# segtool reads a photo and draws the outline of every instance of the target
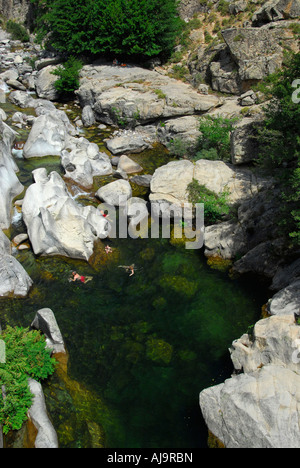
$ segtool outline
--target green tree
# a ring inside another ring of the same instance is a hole
[[[59,77],[54,85],[61,95],[68,97],[73,95],[74,91],[79,88],[79,73],[83,65],[81,61],[72,56],[62,65],[56,68],[52,73]]]
[[[66,52],[72,55],[97,55],[101,54],[120,55],[127,57],[143,58],[169,54],[172,50],[181,20],[178,17],[176,0],[32,0],[38,3],[41,12],[38,21],[39,38],[47,37],[47,43],[59,51]]]
[[[296,80],[300,80],[300,53],[293,55],[286,61],[282,70],[272,76],[270,90],[273,97],[271,101],[265,110],[266,114],[266,118],[263,129],[258,128],[258,136],[260,144],[260,164],[268,169],[272,175],[276,177],[281,187],[282,196],[282,215],[281,224],[284,233],[288,234],[298,244],[300,244],[300,140],[299,132],[300,126],[300,103],[297,98],[295,86]]]
[[[17,328],[7,327],[1,336],[5,344],[6,363],[0,365],[0,389],[3,385],[5,389],[5,395],[3,398],[0,391],[0,423],[3,427],[3,432],[7,433],[11,430],[19,430],[22,426],[23,422],[27,420],[27,412],[32,402],[32,395],[28,386],[28,377],[41,381],[45,379],[54,372],[56,361],[50,354],[49,350],[46,349],[46,344],[44,336],[38,331],[21,328]]]
[[[238,119],[230,119],[217,116],[206,116],[200,120],[200,129],[201,134],[198,145],[198,150],[195,159],[210,159],[214,160],[218,159],[220,160],[229,161],[231,153],[230,146],[230,134],[232,131],[235,123]]]

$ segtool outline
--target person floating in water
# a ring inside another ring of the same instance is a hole
[[[72,276],[69,281],[72,282],[80,281],[81,282],[84,284],[85,284],[93,279],[92,277],[88,276],[82,276],[77,273],[78,272],[74,272],[73,271]]]
[[[107,254],[112,253],[112,248],[110,246],[106,245],[105,250],[105,251]]]
[[[130,271],[130,275],[128,276],[133,276],[135,273],[135,265],[133,264],[129,266],[119,266],[119,268],[124,268],[126,271],[127,272],[129,273]]]

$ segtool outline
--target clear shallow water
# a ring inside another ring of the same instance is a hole
[[[203,422],[198,403],[199,392],[206,387],[224,381],[231,373],[228,349],[233,340],[241,336],[259,317],[266,298],[262,287],[250,280],[231,280],[227,274],[209,268],[200,251],[190,251],[165,239],[123,240],[110,241],[114,253],[108,257],[103,250],[104,244],[99,243],[92,264],[60,258],[35,258],[31,251],[18,253],[18,258],[33,279],[35,284],[29,298],[22,300],[4,300],[0,302],[0,324],[29,326],[37,310],[47,306],[53,310],[66,343],[69,358],[44,385],[48,408],[59,437],[60,447],[171,448],[206,447],[207,431]],[[51,158],[43,160],[18,161],[21,181],[27,186],[31,183],[31,169],[45,165],[50,170],[60,170],[59,160]],[[93,281],[85,285],[69,283],[68,278],[73,270],[93,277]],[[152,153],[140,157],[152,167],[166,158],[165,153],[158,152],[156,160],[149,160]],[[119,265],[129,265],[133,263],[137,266],[136,274],[131,278]],[[11,229],[11,235],[24,231],[21,220]],[[94,202],[85,198],[84,203]]]

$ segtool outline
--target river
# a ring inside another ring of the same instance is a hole
[[[59,438],[60,448],[110,447],[114,448],[207,448],[207,432],[198,403],[199,393],[204,388],[224,381],[232,372],[228,349],[234,339],[238,338],[259,319],[266,296],[264,286],[252,278],[237,279],[231,278],[228,271],[209,267],[202,251],[186,250],[184,245],[172,239],[128,239],[109,240],[113,253],[108,255],[103,253],[103,245],[98,245],[91,264],[61,257],[47,258],[36,258],[31,250],[14,253],[35,282],[28,299],[3,299],[0,306],[0,323],[29,327],[38,309],[48,307],[53,310],[66,344],[68,359],[62,358],[57,372],[43,384],[48,409]],[[46,158],[27,161],[17,157],[20,181],[26,186],[32,183],[31,171],[38,166],[63,173],[59,158]],[[150,173],[171,159],[162,146],[132,157]],[[110,129],[101,132],[97,127],[85,131],[87,137],[104,149],[103,139],[109,135]],[[98,205],[92,193],[80,194],[80,190],[70,184],[70,194],[78,194],[77,203]],[[87,285],[70,283],[68,279],[73,270],[94,277]],[[16,212],[10,234],[11,238],[25,229],[20,215]],[[129,265],[133,263],[138,267],[131,278],[119,265]],[[107,177],[94,180],[97,187],[114,179]],[[7,103],[4,109],[10,118],[16,108]],[[134,196],[147,196],[146,191],[135,186]],[[73,107],[69,117],[73,120],[78,112]],[[27,131],[20,133],[20,140],[25,140]]]

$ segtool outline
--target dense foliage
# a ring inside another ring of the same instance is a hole
[[[225,215],[229,214],[230,208],[228,202],[228,193],[224,192],[218,195],[205,187],[204,185],[200,185],[198,181],[195,178],[188,186],[189,202],[194,205],[198,203],[204,203],[204,214],[206,223],[215,223],[221,220]]]
[[[56,360],[51,357],[49,352],[46,348],[45,338],[40,332],[22,328],[15,328],[7,327],[1,336],[5,344],[5,351],[6,359],[4,364],[0,364],[0,382],[5,390],[5,397],[1,396],[0,390],[0,423],[3,427],[3,432],[7,433],[11,430],[17,430],[21,428],[23,423],[27,418],[27,412],[32,402],[32,396],[28,386],[28,377],[38,380],[42,380],[46,378],[54,372]]]
[[[59,77],[54,85],[61,95],[63,95],[67,97],[72,95],[75,90],[79,88],[79,72],[84,64],[81,61],[72,56],[71,56],[64,64],[56,68],[52,73]]]
[[[11,20],[8,20],[6,24],[6,31],[10,33],[13,40],[19,40],[22,42],[29,42],[30,38],[28,33],[24,26]]]
[[[40,14],[38,21],[39,38],[46,38],[47,44],[52,46],[57,50],[72,55],[95,55],[104,54],[138,58],[156,56],[160,54],[168,55],[172,50],[181,20],[178,17],[176,0],[31,0],[37,3]]]
[[[266,109],[266,121],[263,129],[258,129],[260,144],[260,163],[269,169],[272,175],[276,177],[281,185],[282,189],[282,217],[281,224],[285,234],[287,234],[294,239],[298,245],[300,241],[300,137],[299,133],[300,125],[300,53],[293,55],[285,64],[281,71],[269,78],[268,83],[269,91],[273,97]]]
[[[230,141],[230,135],[237,119],[230,119],[219,116],[207,116],[201,119],[199,129],[201,133],[198,144],[198,151],[194,159],[201,159],[218,160],[229,161],[231,156]]]

